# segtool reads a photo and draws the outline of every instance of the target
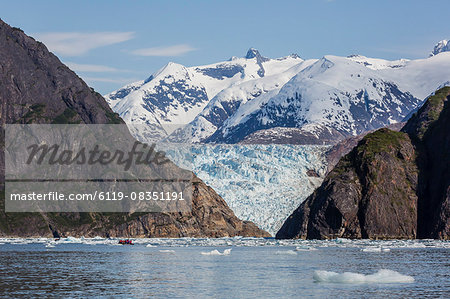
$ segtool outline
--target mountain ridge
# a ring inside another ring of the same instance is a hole
[[[413,60],[403,59],[392,61],[356,55],[345,57],[328,55],[318,59],[304,60],[295,55],[274,59],[263,57],[258,50],[251,48],[244,58],[233,58],[229,61],[205,66],[185,68],[194,71],[192,77],[208,75],[190,87],[195,95],[198,86],[204,86],[205,90],[198,105],[194,107],[189,101],[190,86],[179,95],[177,87],[167,86],[154,76],[148,82],[156,86],[166,86],[166,90],[158,96],[165,99],[137,97],[138,90],[142,88],[142,83],[134,83],[106,96],[112,108],[122,116],[128,124],[145,123],[150,127],[155,126],[166,127],[178,122],[178,126],[154,135],[155,139],[160,138],[170,142],[214,143],[237,143],[241,142],[266,143],[274,139],[270,134],[274,128],[293,128],[293,134],[296,144],[321,144],[324,140],[333,144],[345,138],[402,121],[420,104],[423,98],[450,80],[450,52],[443,52],[429,58]],[[312,135],[320,135],[324,127],[334,130],[338,133],[333,141],[328,137],[311,139],[310,130],[304,134],[299,134],[306,125],[321,128]],[[159,105],[159,101],[165,101],[171,107],[169,112],[156,117],[151,107]],[[137,96],[132,102],[131,96],[115,97],[128,91]],[[136,132],[135,136],[150,136],[152,129],[147,132]],[[215,85],[214,92],[208,92],[207,84]],[[217,78],[206,81],[207,76],[216,76]],[[228,74],[228,77],[218,77],[218,74]],[[178,120],[185,114],[184,123]],[[180,97],[187,93],[185,100]],[[247,137],[258,132],[257,136]],[[159,117],[164,114],[166,119]]]
[[[250,49],[247,56],[252,58],[234,58],[230,60],[207,65],[188,67],[173,63],[168,64],[150,76],[147,80],[135,82],[105,96],[110,106],[122,116],[127,123],[136,124],[146,124],[149,128],[141,130],[149,130],[149,132],[137,132],[136,137],[146,136],[154,134],[155,138],[166,137],[180,125],[185,125],[193,121],[207,105],[218,93],[227,88],[232,88],[237,84],[273,75],[285,71],[298,61],[302,61],[298,56],[288,56],[277,59],[269,59],[264,57],[255,49]],[[227,109],[235,110],[232,102]],[[226,112],[226,108],[220,107],[220,113]],[[257,89],[262,92],[264,89]]]

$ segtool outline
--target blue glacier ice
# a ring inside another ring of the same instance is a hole
[[[323,179],[326,168],[325,152],[330,147],[324,146],[277,145],[191,145],[181,146],[176,144],[163,146],[167,156],[176,164],[181,167],[192,170],[196,175],[213,188],[221,196],[240,219],[252,221],[273,235],[281,226],[283,222],[314,189],[319,186]],[[314,171],[319,177],[307,175],[308,170]]]

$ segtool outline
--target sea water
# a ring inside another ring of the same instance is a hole
[[[281,240],[258,238],[237,238],[212,239],[200,238],[162,239],[135,239],[135,245],[118,245],[118,239],[89,238],[65,238],[56,242],[52,239],[14,239],[0,238],[0,297],[41,296],[82,298],[94,296],[107,297],[113,296],[146,298],[150,296],[176,298],[270,298],[277,297],[360,298],[364,297],[377,298],[421,298],[426,296],[450,298],[450,242],[429,240],[410,240],[379,241],[338,239],[325,241]]]

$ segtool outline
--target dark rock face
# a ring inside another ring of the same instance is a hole
[[[445,87],[437,91],[434,96],[430,97],[426,103],[408,122],[402,130],[410,135],[416,145],[419,157],[420,168],[418,193],[419,197],[418,205],[420,212],[418,215],[418,238],[431,238],[450,239],[450,123],[450,87]]]
[[[204,69],[197,68],[196,70],[201,72],[204,74],[213,78],[219,79],[221,80],[225,78],[231,78],[235,76],[238,73],[244,74],[244,69],[242,66],[238,65],[228,65],[222,64],[224,65],[219,65],[214,68],[202,68]]]
[[[323,239],[340,237],[381,239],[400,238],[429,238],[450,239],[450,133],[450,113],[449,102],[450,88],[446,87],[438,91],[435,96],[428,99],[425,104],[408,122],[400,132],[395,132],[388,129],[381,129],[365,136],[351,152],[341,159],[334,169],[328,174],[323,183],[286,221],[277,234],[276,238],[296,238]]]
[[[254,223],[239,220],[228,207],[221,197],[218,196],[213,189],[206,186],[201,180],[194,178],[194,191],[192,213],[149,213],[135,218],[121,225],[117,225],[112,229],[108,229],[104,230],[104,234],[112,237],[121,236],[156,237],[225,237],[241,235],[249,237],[254,236],[268,237],[271,235],[259,229]]]
[[[92,90],[73,72],[60,62],[58,58],[48,51],[44,45],[27,36],[19,29],[12,28],[0,20],[0,124],[23,123],[84,123],[88,124],[99,123],[125,123],[109,107],[101,95]],[[206,237],[245,236],[266,237],[270,235],[252,223],[239,220],[219,195],[197,178],[193,178],[193,199],[191,212],[173,213],[4,213],[4,171],[5,167],[4,154],[4,132],[2,128],[0,148],[0,168],[1,172],[0,183],[0,236],[22,237],[83,236],[126,237]],[[167,171],[171,171],[175,165],[169,163]]]
[[[44,45],[25,35],[20,29],[12,28],[0,20],[0,99],[1,107],[0,116],[1,124],[12,123],[48,123],[50,119],[54,122],[89,123],[121,123],[122,121],[109,107],[100,94],[93,91],[73,72],[59,61],[57,57],[48,51]]]

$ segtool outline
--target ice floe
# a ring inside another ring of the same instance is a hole
[[[219,252],[217,249],[207,252],[201,252],[202,255],[212,255],[216,256],[225,255],[230,255],[232,250],[231,248],[229,249],[225,249],[223,253]]]
[[[297,255],[297,252],[293,250],[278,250],[280,251],[276,251],[275,254],[280,255]]]
[[[334,247],[365,252],[386,252],[393,249],[414,249],[439,248],[450,249],[450,241],[436,240],[353,240],[340,238],[329,240],[277,240],[273,238],[233,237],[215,238],[194,238],[187,237],[183,238],[133,238],[133,243],[138,246],[175,247],[187,247],[196,246],[217,248],[218,247],[251,247],[276,246],[280,250],[309,251]],[[4,246],[11,245],[44,244],[48,243],[59,244],[105,245],[117,245],[120,238],[102,238],[98,237],[92,238],[82,238],[66,237],[57,241],[53,238],[0,238],[0,243],[5,243]]]
[[[382,248],[380,247],[368,247],[361,249],[361,251],[366,252],[381,252],[382,250]]]
[[[319,270],[314,272],[313,278],[315,282],[342,283],[342,284],[353,283],[410,283],[414,282],[414,278],[412,276],[404,275],[392,270],[386,269],[382,269],[375,273],[366,275],[358,273],[349,272],[339,273],[328,271]]]
[[[309,246],[297,246],[295,249],[295,251],[314,251],[318,250],[317,248]]]
[[[159,250],[159,252],[164,253],[175,253],[175,251],[173,250]]]

